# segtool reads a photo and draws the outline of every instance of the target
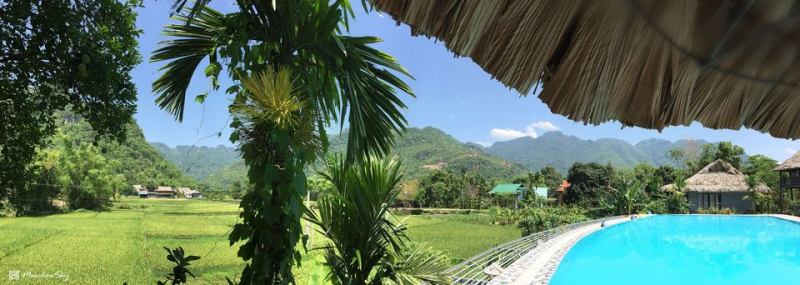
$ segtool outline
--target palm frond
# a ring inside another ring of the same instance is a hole
[[[434,250],[423,244],[418,245],[409,245],[399,252],[393,252],[386,265],[390,274],[383,278],[383,283],[388,284],[401,284],[405,285],[426,284],[451,284],[451,278],[444,273],[450,265],[444,254]]]
[[[206,6],[190,21],[187,14],[183,13],[172,17],[180,23],[167,25],[162,35],[178,38],[176,39],[159,42],[162,47],[154,51],[151,57],[151,62],[170,61],[158,70],[163,73],[152,84],[153,92],[158,95],[155,102],[161,108],[174,115],[177,121],[182,121],[183,117],[186,98],[186,92],[195,71],[202,60],[213,55],[220,39],[219,35],[225,29],[225,16]]]

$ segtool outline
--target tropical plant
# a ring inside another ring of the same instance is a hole
[[[620,184],[619,190],[609,187],[600,191],[605,195],[605,199],[601,199],[601,205],[612,210],[617,214],[624,215],[629,215],[634,213],[634,207],[640,200],[644,186],[639,180],[630,180],[629,182]]]
[[[157,285],[178,284],[182,284],[187,283],[188,279],[187,274],[195,279],[195,276],[186,268],[191,265],[190,261],[199,260],[200,256],[186,256],[183,248],[179,247],[173,250],[166,247],[163,248],[168,252],[167,260],[175,264],[171,273],[166,276],[166,281],[157,281]]]
[[[521,231],[523,237],[538,232],[547,230],[561,226],[585,221],[589,219],[586,215],[586,210],[576,207],[550,207],[546,208],[534,207],[528,207],[521,211],[520,218],[517,226]]]
[[[330,270],[329,278],[336,284],[419,284],[423,282],[432,284],[447,283],[449,279],[442,274],[447,264],[443,256],[422,247],[408,248],[405,224],[399,222],[390,212],[389,205],[393,204],[398,192],[398,186],[401,176],[400,163],[389,159],[369,159],[360,164],[353,166],[340,155],[328,157],[324,172],[318,173],[333,185],[333,192],[322,196],[317,203],[319,214],[312,211],[306,211],[306,219],[319,227],[318,232],[331,241],[321,248],[324,252],[326,263]]]
[[[745,201],[750,200],[751,202],[751,209],[750,209],[752,213],[758,213],[759,208],[758,205],[763,199],[762,198],[763,194],[759,192],[757,188],[760,183],[760,180],[757,175],[749,175],[745,177],[745,181],[748,187],[748,191],[746,195],[741,198]]]
[[[301,254],[296,248],[302,234],[300,220],[305,208],[302,201],[306,193],[306,176],[303,169],[330,145],[325,129],[335,123],[349,127],[346,157],[349,162],[359,162],[370,156],[383,156],[391,150],[395,135],[405,128],[406,121],[400,110],[406,107],[397,95],[396,89],[413,96],[410,89],[396,74],[409,76],[408,72],[392,57],[371,47],[381,39],[371,37],[354,37],[343,35],[348,29],[348,20],[354,15],[349,0],[326,1],[294,0],[286,1],[238,1],[238,12],[224,14],[205,6],[208,1],[198,1],[193,7],[181,10],[174,18],[180,23],[168,25],[164,34],[174,39],[162,42],[164,46],[154,52],[151,61],[169,61],[162,68],[163,73],[153,84],[157,104],[175,116],[178,121],[183,119],[188,86],[193,74],[202,61],[208,60],[209,64],[204,70],[214,91],[219,88],[219,77],[225,63],[228,77],[238,84],[226,89],[226,93],[236,96],[230,109],[233,115],[231,141],[238,144],[248,168],[248,176],[254,190],[243,195],[241,220],[228,237],[232,245],[242,241],[239,256],[248,262],[241,275],[241,283],[284,283],[293,281],[291,269],[301,261]],[[194,100],[202,104],[208,94],[199,94]],[[176,8],[183,7],[184,1],[178,0]],[[367,0],[362,3],[369,9]]]
[[[504,207],[499,207],[495,206],[488,209],[488,213],[492,220],[494,224],[504,225],[509,224],[514,224],[518,222],[519,216],[515,210],[510,208]],[[517,196],[510,195],[515,199]]]
[[[674,178],[674,182],[671,190],[682,194],[685,190],[686,186],[686,180],[684,176],[682,175],[676,175]]]

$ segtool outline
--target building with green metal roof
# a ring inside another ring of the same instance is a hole
[[[527,190],[529,189],[521,184],[499,184],[490,191],[487,193],[497,195],[514,194],[518,194]]]

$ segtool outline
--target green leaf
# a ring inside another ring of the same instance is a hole
[[[197,95],[195,98],[195,102],[197,102],[201,104],[203,104],[208,94],[206,93],[202,93],[204,94]]]

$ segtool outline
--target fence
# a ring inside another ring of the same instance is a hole
[[[613,219],[619,217],[608,217],[566,225],[540,232],[497,246],[472,257],[446,271],[452,278],[454,284],[470,284],[479,285],[486,284],[496,276],[494,276],[484,273],[484,270],[495,263],[501,267],[506,268],[533,249],[541,245],[545,242],[572,230],[588,225],[595,224],[599,224],[606,220]]]

